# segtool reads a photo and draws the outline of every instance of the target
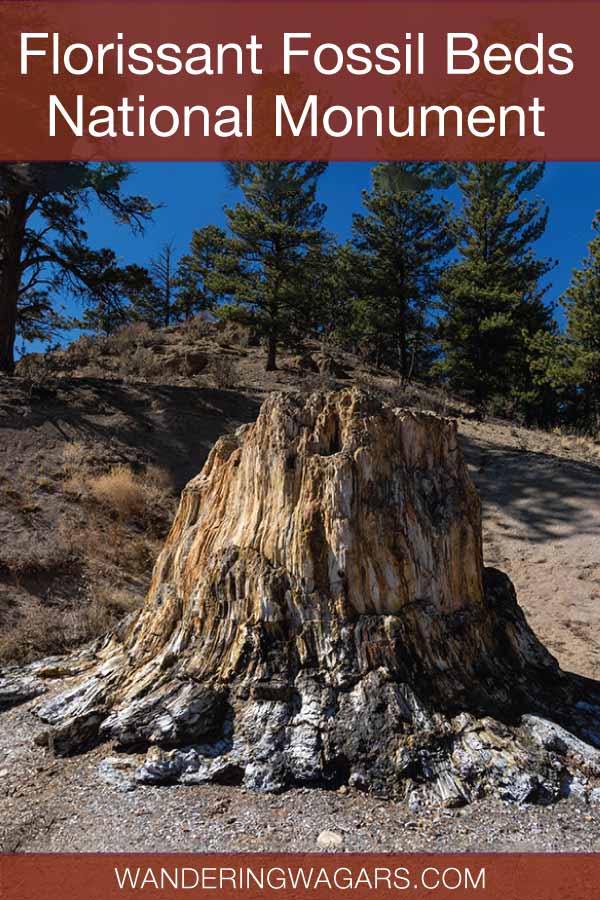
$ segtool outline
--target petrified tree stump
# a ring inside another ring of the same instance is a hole
[[[199,476],[186,486],[172,530],[156,565],[146,604],[126,635],[104,643],[86,680],[38,708],[48,727],[42,737],[61,753],[73,752],[98,739],[110,739],[123,748],[151,747],[137,778],[146,782],[238,781],[261,791],[301,784],[350,784],[396,794],[410,789],[414,800],[433,798],[448,804],[465,802],[489,789],[513,800],[548,800],[560,796],[576,778],[585,792],[600,773],[600,753],[589,744],[600,743],[600,692],[591,682],[565,675],[528,627],[506,575],[482,567],[480,501],[464,466],[454,423],[434,415],[393,409],[356,390],[311,395],[310,399],[274,394],[263,406],[256,423],[218,441]]]

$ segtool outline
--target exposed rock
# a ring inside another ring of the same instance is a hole
[[[317,844],[320,849],[339,849],[343,844],[343,837],[339,833],[329,830],[324,830],[317,836]]]
[[[314,360],[316,364],[318,372],[323,375],[328,375],[337,378],[343,379],[348,377],[348,373],[344,368],[331,354],[324,352],[315,355]]]
[[[188,349],[177,346],[168,353],[159,358],[158,365],[161,371],[176,374],[194,375],[204,371],[208,364],[208,357],[205,351],[201,350]]]
[[[98,768],[99,774],[102,780],[111,785],[121,792],[130,792],[136,789],[135,774],[135,766],[130,760],[119,757],[108,757],[101,762]]]
[[[30,700],[46,692],[47,688],[41,680],[32,674],[22,674],[16,673],[3,675],[0,672],[0,710],[6,709],[10,707]]]
[[[429,414],[393,409],[356,390],[313,394],[308,400],[276,394],[266,401],[256,422],[217,442],[202,471],[185,489],[174,525],[156,566],[145,606],[125,636],[98,649],[96,668],[86,680],[41,705],[38,713],[48,728],[43,738],[60,754],[74,751],[103,738],[125,748],[154,745],[135,777],[142,783],[226,781],[261,791],[280,791],[291,785],[349,784],[389,795],[407,795],[414,809],[431,802],[456,807],[490,791],[514,803],[556,800],[576,774],[594,780],[600,773],[600,719],[600,690],[591,682],[565,675],[528,627],[507,576],[482,566],[480,502],[464,466],[454,422]]]
[[[309,353],[303,353],[290,357],[289,361],[289,365],[293,368],[297,369],[305,373],[318,373],[319,369],[313,355]]]
[[[193,375],[201,372],[206,369],[208,362],[208,357],[205,351],[199,350],[188,350],[183,356],[185,369],[188,374]]]

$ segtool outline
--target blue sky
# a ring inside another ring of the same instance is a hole
[[[111,245],[124,262],[147,263],[165,240],[173,240],[179,253],[185,252],[193,229],[209,223],[223,224],[225,218],[223,208],[236,201],[237,194],[228,184],[224,166],[220,163],[139,163],[134,165],[134,173],[128,182],[128,191],[147,195],[153,202],[164,204],[142,237],[132,236],[126,228],[115,226],[109,217],[98,211],[91,212],[87,223],[92,245]],[[579,266],[591,237],[591,223],[596,210],[600,208],[600,163],[549,163],[536,192],[545,199],[550,209],[548,229],[538,245],[539,253],[558,259],[559,264],[550,277],[552,285],[548,293],[548,300],[556,300],[568,285],[573,268]],[[320,198],[328,207],[326,223],[329,230],[343,240],[349,235],[353,212],[361,208],[361,190],[370,187],[371,163],[333,163],[320,181]]]

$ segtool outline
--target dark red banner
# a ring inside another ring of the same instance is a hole
[[[441,855],[431,854],[397,855],[338,854],[334,855],[136,854],[0,855],[0,896],[5,900],[130,900],[144,896],[154,896],[166,900],[190,896],[217,896],[223,900],[243,897],[247,900],[274,897],[340,900],[344,897],[379,900],[408,896],[416,900],[434,897],[483,897],[487,900],[589,900],[597,895],[600,878],[600,855],[487,854]]]
[[[0,68],[0,159],[105,158],[147,160],[272,159],[398,159],[463,158],[600,159],[600,123],[594,109],[600,27],[600,2],[399,2],[179,2],[0,2],[2,49]]]

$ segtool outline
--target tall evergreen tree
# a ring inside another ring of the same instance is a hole
[[[96,200],[111,213],[116,221],[139,229],[152,213],[152,205],[143,197],[125,195],[123,188],[130,171],[128,166],[118,163],[91,164],[75,162],[59,163],[3,164],[0,168],[0,372],[12,373],[14,366],[14,345],[21,307],[28,302],[32,291],[52,285],[53,290],[60,287],[62,281],[77,280],[80,268],[86,269],[87,236],[83,227],[82,215],[92,200]]]
[[[322,264],[315,273],[315,283],[312,290],[319,298],[318,310],[320,321],[319,325],[323,336],[329,341],[357,350],[360,337],[355,320],[355,304],[365,267],[361,267],[361,257],[349,241],[340,245],[332,243],[327,246],[325,254],[321,254]]]
[[[197,313],[213,310],[224,296],[212,289],[209,284],[211,276],[213,276],[216,268],[218,255],[222,255],[226,244],[226,233],[220,226],[208,225],[193,232],[189,253],[183,256],[179,262],[175,280],[177,313],[186,320]]]
[[[232,237],[227,240],[223,253],[219,257],[217,274],[209,278],[209,285],[214,291],[232,295],[237,303],[248,307],[254,312],[257,325],[267,341],[267,372],[276,368],[278,344],[289,337],[296,329],[302,330],[313,324],[318,297],[307,295],[306,285],[322,264],[322,251],[328,238],[322,225],[326,207],[316,200],[317,181],[328,164],[317,162],[247,162],[228,165],[232,182],[241,189],[245,200],[226,211]]]
[[[124,325],[133,320],[135,311],[133,301],[155,288],[147,270],[143,267],[133,264],[124,267],[120,266],[114,252],[109,248],[94,250],[77,248],[77,277],[72,286],[73,292],[86,304],[83,316],[78,324],[83,328],[108,336]]]
[[[525,162],[485,162],[464,165],[458,179],[464,207],[454,224],[460,259],[448,269],[443,280],[442,303],[444,314],[440,329],[444,356],[442,368],[452,387],[472,397],[478,405],[486,405],[494,395],[530,406],[535,402],[535,386],[528,362],[528,342],[535,333],[551,327],[551,311],[543,302],[546,289],[541,280],[555,265],[551,260],[535,256],[534,245],[546,228],[548,212],[540,200],[527,198],[543,176],[545,165]]]
[[[373,171],[374,188],[391,193],[415,193],[449,188],[456,180],[461,170],[461,164],[438,161],[395,161],[379,164]]]
[[[362,257],[358,262],[357,271],[362,273],[355,311],[360,327],[365,331],[375,348],[377,360],[397,367],[404,378],[425,370],[430,344],[428,333],[433,301],[438,291],[440,267],[453,245],[448,226],[448,204],[435,198],[426,187],[417,191],[403,188],[402,164],[394,164],[392,180],[387,177],[389,164],[375,167],[373,174],[374,188],[363,194],[363,203],[368,211],[367,215],[355,214],[353,218],[353,241],[355,248]],[[406,174],[411,185],[412,164],[407,164]]]
[[[548,370],[550,377],[564,388],[568,389],[579,420],[596,432],[600,427],[600,211],[592,222],[595,235],[589,245],[589,249],[580,269],[573,272],[571,283],[561,300],[567,319],[566,333],[558,352],[553,353],[548,360]]]

